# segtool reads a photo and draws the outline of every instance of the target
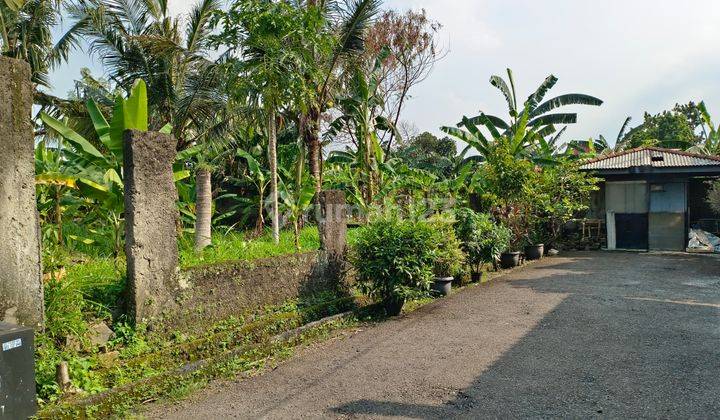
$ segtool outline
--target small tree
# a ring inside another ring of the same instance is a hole
[[[361,230],[350,254],[350,258],[357,272],[360,289],[365,293],[385,304],[389,313],[398,313],[406,300],[427,291],[431,285],[435,260],[435,233],[428,222],[420,221],[402,220],[396,216],[390,215],[373,220]]]
[[[494,263],[507,248],[509,244],[511,233],[507,228],[496,224],[488,214],[475,212],[471,209],[467,208],[462,208],[456,211],[456,216],[455,231],[457,236],[461,241],[461,246],[467,257],[466,261],[470,266],[474,278],[482,271],[485,264],[490,263]]]
[[[296,8],[285,2],[273,2],[258,0],[236,0],[228,11],[219,14],[224,30],[215,37],[215,44],[227,46],[235,57],[230,64],[232,78],[237,81],[234,91],[235,101],[244,107],[248,103],[263,110],[268,140],[268,150],[272,212],[272,225],[274,242],[279,244],[279,203],[277,157],[277,135],[279,115],[282,108],[289,106],[304,110],[313,98],[314,93],[309,84],[315,80],[314,73],[316,71],[312,46],[322,43],[320,28],[323,24],[323,18],[318,8]]]

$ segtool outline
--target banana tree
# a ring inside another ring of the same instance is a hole
[[[238,150],[237,155],[246,160],[250,180],[257,190],[257,215],[255,232],[259,235],[264,230],[265,222],[264,218],[265,196],[270,177],[268,171],[260,165],[260,163],[249,152],[242,150]]]
[[[703,129],[705,132],[706,138],[704,144],[692,147],[687,151],[711,155],[716,155],[720,154],[720,126],[715,126],[707,109],[705,102],[701,101],[698,105],[698,109],[702,118],[703,124]]]
[[[127,98],[117,97],[112,118],[109,123],[93,100],[89,100],[86,105],[98,137],[102,145],[102,151],[63,122],[43,112],[40,117],[47,128],[58,135],[72,146],[72,150],[64,148],[63,153],[67,165],[72,167],[76,177],[75,184],[81,195],[98,203],[106,220],[113,228],[113,244],[115,257],[121,253],[122,245],[124,198],[124,186],[122,174],[123,156],[123,135],[126,130],[131,129],[147,131],[148,127],[147,96],[146,86],[142,80],[137,80]],[[175,173],[176,181],[189,176],[188,172],[183,170]],[[170,133],[168,125],[161,132]]]
[[[291,222],[293,226],[294,238],[296,248],[299,252],[301,248],[299,239],[300,235],[300,222],[303,215],[309,210],[312,205],[315,194],[315,187],[313,183],[307,183],[290,189],[287,184],[281,182],[280,191],[281,204],[283,212],[286,216],[287,220]]]
[[[625,139],[625,134],[633,117],[627,117],[624,122],[616,138],[615,145],[611,146],[605,137],[601,135],[596,139],[591,139],[584,141],[573,140],[568,143],[566,151],[566,155],[583,158],[588,158],[607,155],[617,152],[621,152],[629,147]]]
[[[65,208],[64,203],[68,191],[77,189],[77,178],[64,163],[63,146],[62,139],[58,139],[54,148],[47,147],[45,139],[38,143],[35,149],[35,183],[38,187],[38,208],[43,222],[50,218],[54,222],[55,228],[51,235],[58,245],[63,244],[65,240],[62,225]],[[52,223],[43,223],[43,226],[52,226]]]
[[[367,204],[372,204],[373,198],[377,193],[381,175],[380,166],[385,162],[385,154],[379,140],[378,131],[397,131],[390,121],[383,117],[376,115],[378,110],[382,105],[382,97],[378,95],[379,71],[382,62],[389,52],[386,48],[376,60],[376,65],[368,78],[360,68],[355,69],[353,76],[348,86],[349,94],[345,97],[339,99],[338,104],[342,115],[332,123],[326,136],[333,138],[343,133],[348,134],[356,145],[357,151],[354,155],[358,175],[363,193],[363,201]]]
[[[575,124],[577,120],[577,113],[550,113],[556,109],[569,105],[582,105],[601,106],[603,101],[590,95],[573,93],[561,95],[545,101],[545,97],[549,90],[553,88],[558,81],[557,77],[550,75],[543,82],[527,99],[523,104],[519,107],[512,70],[507,69],[508,81],[498,76],[491,76],[490,81],[491,85],[500,90],[506,100],[510,119],[506,121],[499,117],[482,112],[477,116],[470,118],[464,117],[456,127],[441,127],[444,132],[472,146],[484,160],[492,152],[494,143],[502,140],[515,157],[527,157],[535,144],[557,132],[555,125]],[[489,136],[482,132],[483,127]]]

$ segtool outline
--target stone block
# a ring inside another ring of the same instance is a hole
[[[125,133],[124,142],[125,221],[128,288],[128,313],[138,322],[150,321],[175,305],[174,298],[179,287],[176,274],[178,270],[178,261],[177,226],[179,215],[176,202],[178,198],[174,180],[172,167],[176,154],[176,141],[172,136],[159,133],[129,130]]]
[[[346,200],[344,192],[339,190],[328,190],[319,193],[317,203],[317,217],[319,233],[320,237],[321,249],[331,254],[341,256],[345,254],[347,243],[347,227],[348,221]]]

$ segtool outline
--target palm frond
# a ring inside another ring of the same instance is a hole
[[[531,113],[531,117],[536,117],[547,113],[559,107],[569,105],[586,105],[599,106],[603,104],[603,101],[593,96],[582,94],[566,94],[551,99],[536,107]]]
[[[533,127],[544,125],[553,124],[557,125],[566,124],[572,124],[576,123],[577,119],[577,113],[558,113],[556,114],[548,114],[540,116],[532,120],[528,124],[528,126]]]
[[[512,92],[507,84],[504,79],[498,76],[493,75],[495,76],[491,76],[490,81],[491,85],[495,87],[501,91],[507,101],[510,114],[513,118],[517,116],[516,102]]]
[[[352,0],[347,2],[343,12],[344,18],[339,30],[339,40],[337,48],[337,54],[351,54],[363,52],[365,43],[365,32],[369,28],[380,9],[382,2],[379,0]]]

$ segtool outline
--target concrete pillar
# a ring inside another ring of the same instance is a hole
[[[347,245],[347,225],[348,221],[346,201],[344,192],[339,190],[329,190],[320,192],[318,196],[318,202],[317,217],[320,236],[321,249],[332,255],[340,257],[344,256]]]
[[[179,217],[176,201],[178,197],[173,177],[172,165],[176,155],[176,141],[172,136],[153,132],[144,132],[129,130],[125,133],[124,143],[125,222],[129,313],[137,322],[149,321],[174,305],[174,298],[178,285],[176,273],[178,269],[177,224]]]
[[[0,56],[0,90],[4,98],[0,101],[0,321],[36,328],[41,327],[43,322],[44,305],[40,248],[39,222],[37,213],[34,174],[34,139],[31,121],[33,94],[30,78],[30,66],[25,62]]]

